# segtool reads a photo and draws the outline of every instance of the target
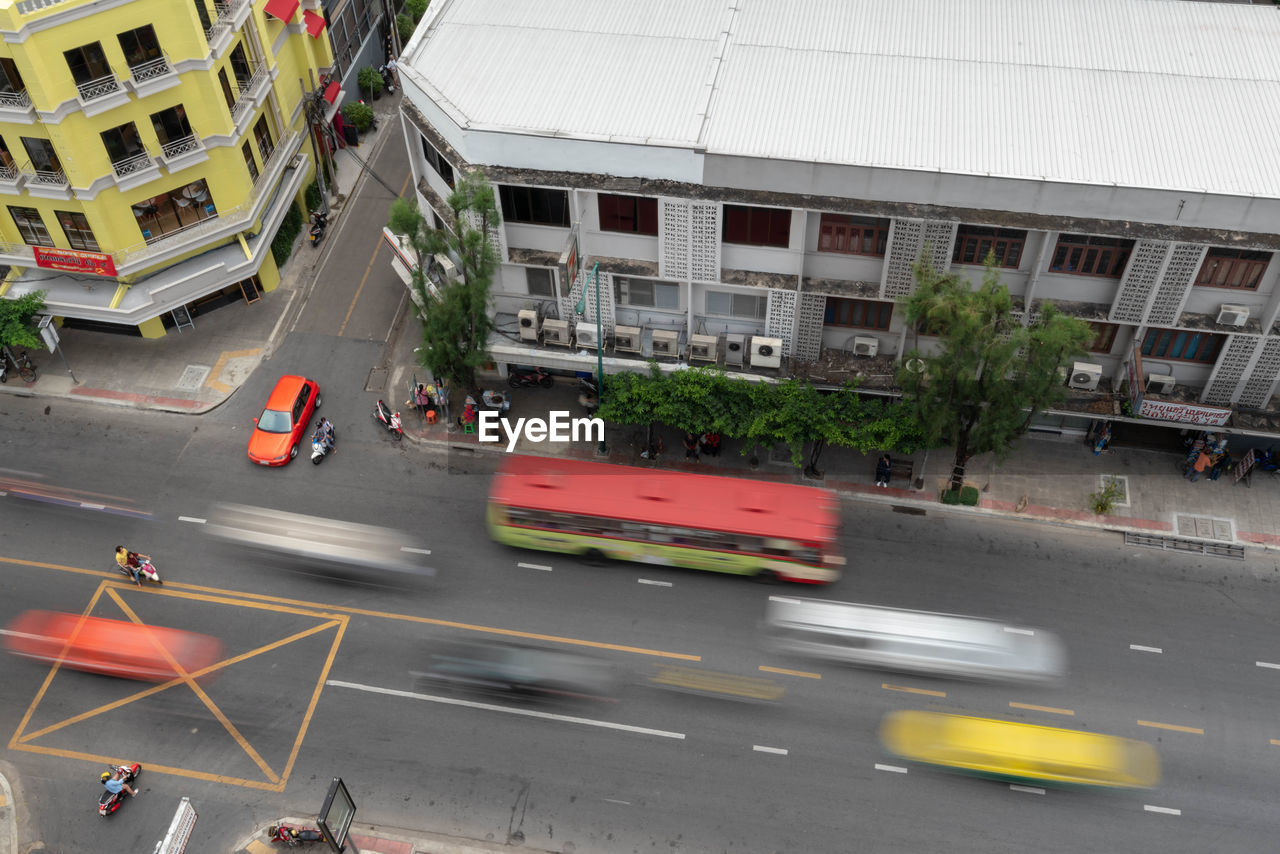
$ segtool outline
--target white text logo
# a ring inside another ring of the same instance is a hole
[[[558,443],[604,441],[604,423],[600,418],[572,417],[568,411],[551,411],[548,418],[518,418],[512,425],[511,420],[490,409],[478,412],[478,438],[480,442],[500,443],[499,426],[507,439],[506,452],[512,452],[519,438],[524,438],[533,443],[549,442]]]

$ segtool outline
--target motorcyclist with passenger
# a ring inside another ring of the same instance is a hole
[[[127,550],[122,544],[115,549],[115,559],[118,565],[130,573],[136,585],[140,586],[140,567],[143,562],[150,560],[149,556]]]
[[[110,772],[104,772],[99,776],[107,791],[113,794],[118,794],[123,790],[129,793],[131,797],[136,797],[137,792],[122,780],[124,768],[116,767],[114,773]]]
[[[317,424],[317,429],[313,437],[313,441],[321,442],[325,449],[326,453],[334,450],[335,440],[335,435],[333,426],[326,417],[322,417]]]

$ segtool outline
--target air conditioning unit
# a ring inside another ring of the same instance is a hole
[[[701,361],[716,362],[718,357],[718,340],[716,336],[696,334],[690,336],[688,352],[688,358],[691,362],[696,360]]]
[[[725,361],[726,367],[731,366],[743,367],[746,350],[745,334],[726,334],[725,339]]]
[[[533,309],[526,309],[518,311],[518,322],[520,337],[521,341],[528,341],[537,342],[540,329],[540,324],[537,310]]]
[[[1250,310],[1249,306],[1226,304],[1222,304],[1219,311],[1216,322],[1219,324],[1239,327],[1244,325],[1249,318]]]
[[[753,336],[751,343],[751,367],[777,368],[781,367],[782,347],[782,339],[760,336]]]
[[[879,343],[878,338],[858,336],[854,338],[853,353],[859,356],[877,356]]]
[[[457,266],[447,254],[434,254],[432,263],[436,266],[444,280],[449,281],[453,281],[459,279],[459,272]]]
[[[641,353],[641,331],[640,327],[619,325],[614,327],[613,348],[615,352],[619,351],[637,353]]]
[[[598,332],[597,324],[593,321],[579,321],[576,326],[576,340],[578,348],[585,348],[596,349],[598,346],[597,331]]]
[[[1073,366],[1067,383],[1069,387],[1084,390],[1096,390],[1102,377],[1102,366],[1091,363],[1075,362]]]
[[[1150,393],[1166,395],[1172,393],[1176,384],[1176,379],[1173,375],[1149,374],[1146,380],[1146,392]]]
[[[541,331],[544,344],[551,344],[570,347],[570,339],[568,322],[563,320],[548,319],[543,321]]]
[[[676,331],[666,330],[654,330],[652,336],[653,356],[677,356],[679,335]]]

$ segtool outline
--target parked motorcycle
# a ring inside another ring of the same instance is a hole
[[[531,369],[525,369],[513,368],[508,377],[508,383],[511,388],[531,387],[536,385],[546,389],[552,387],[554,380],[552,376],[539,366]]]
[[[292,847],[302,844],[307,844],[325,841],[323,834],[320,830],[301,828],[295,828],[283,825],[273,825],[268,828],[268,841],[275,843],[283,843]]]
[[[139,574],[139,580],[147,580],[162,585],[163,583],[155,567],[149,557],[139,556],[138,566]],[[130,570],[113,561],[112,566],[132,581],[133,576]]]
[[[322,211],[314,211],[311,216],[311,225],[309,233],[309,239],[313,248],[317,248],[323,238],[328,222],[328,214]]]
[[[394,76],[391,68],[388,64],[384,64],[378,70],[382,77],[384,82],[384,88],[387,94],[394,94],[396,90]]]
[[[126,795],[123,789],[119,792],[113,793],[105,790],[100,798],[98,810],[100,816],[108,817],[116,812],[121,806]],[[141,771],[141,766],[137,762],[130,765],[111,766],[108,772],[103,774],[100,779],[104,782],[115,774],[118,769],[121,773],[121,781],[126,784],[132,785]]]
[[[403,436],[400,413],[394,412],[387,406],[383,400],[378,399],[374,415],[377,420],[390,432],[397,441],[401,440]]]
[[[325,417],[316,423],[317,428],[312,437],[312,453],[311,460],[316,466],[330,453],[334,451],[336,442],[336,435],[332,425]]]

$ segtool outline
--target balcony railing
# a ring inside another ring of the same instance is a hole
[[[198,137],[193,134],[173,141],[162,144],[162,156],[167,159],[172,159],[179,156],[193,151],[200,150],[203,146]]]
[[[25,109],[31,106],[31,101],[29,95],[25,89],[17,92],[10,91],[6,92],[0,92],[0,107],[7,107],[12,108]]]
[[[65,174],[61,169],[49,170],[32,169],[29,163],[25,171],[28,176],[28,183],[51,187],[69,188],[69,182]]]
[[[232,121],[237,123],[246,109],[252,104],[255,97],[255,93],[269,76],[266,66],[261,63],[255,63],[250,77],[246,79],[237,78],[237,85],[239,89],[239,95],[231,110]]]
[[[206,38],[208,43],[211,47],[231,29],[232,21],[244,4],[245,0],[215,0],[214,5],[217,17],[206,31]]]
[[[115,175],[122,178],[142,171],[152,166],[154,162],[152,157],[146,151],[112,163]]]
[[[4,181],[9,182],[16,181],[21,173],[16,164],[11,164],[7,166],[0,165],[0,181]]]
[[[301,132],[295,132],[286,137],[264,160],[262,172],[252,186],[248,199],[240,205],[228,210],[222,210],[210,217],[142,243],[118,251],[113,255],[117,270],[128,264],[135,264],[170,250],[179,245],[219,231],[228,231],[249,224],[263,194],[273,187],[283,173],[287,159],[298,146],[302,136]]]
[[[104,77],[78,84],[77,88],[81,102],[87,102],[112,94],[121,88],[118,79],[112,74]]]
[[[158,58],[130,67],[131,76],[135,83],[142,83],[171,73],[173,69],[168,60],[167,55],[163,54]]]

